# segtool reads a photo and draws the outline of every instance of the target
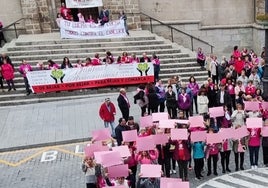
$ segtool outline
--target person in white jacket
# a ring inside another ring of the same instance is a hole
[[[201,88],[197,97],[197,104],[200,116],[201,115],[203,115],[208,113],[208,105],[209,101],[207,96],[206,94],[206,90],[203,88]]]
[[[236,109],[237,110],[234,110],[231,116],[231,119],[234,127],[238,126],[239,125],[245,125],[245,121],[246,115],[245,111],[243,109],[242,104],[238,103],[237,102]]]

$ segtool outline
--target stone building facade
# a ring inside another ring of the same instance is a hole
[[[228,54],[234,45],[242,47],[252,48],[259,52],[264,44],[264,26],[256,24],[255,18],[258,13],[264,13],[264,0],[226,0],[222,1],[210,0],[200,0],[196,1],[182,0],[172,0],[103,0],[103,5],[110,10],[111,15],[111,19],[116,19],[120,10],[124,10],[128,18],[128,24],[130,29],[150,29],[147,19],[140,15],[140,12],[146,13],[154,18],[158,19],[196,37],[204,40],[215,46],[214,53]],[[1,0],[1,4],[5,5],[5,9],[1,9],[0,16],[5,25],[24,17],[26,20],[17,26],[24,29],[26,33],[32,34],[52,32],[56,27],[55,19],[61,5],[62,0]],[[170,32],[156,23],[154,23],[154,31],[163,36],[170,39]],[[189,47],[190,42],[188,38],[182,35],[174,35],[176,43]],[[15,38],[12,36],[6,38],[10,39]],[[199,45],[199,43],[195,41],[195,45]],[[12,32],[8,32],[7,37]],[[211,50],[206,49],[207,53]]]

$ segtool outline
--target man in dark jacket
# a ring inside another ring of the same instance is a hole
[[[120,118],[119,120],[119,124],[118,125],[115,129],[115,133],[118,146],[119,146],[121,145],[123,140],[122,133],[122,132],[127,130],[126,121],[124,118]]]
[[[126,120],[128,120],[129,116],[129,112],[130,104],[128,99],[126,95],[126,90],[123,88],[121,88],[120,91],[120,93],[117,99],[118,105],[119,108],[122,114],[122,117]]]
[[[225,87],[226,89],[226,85],[224,84],[220,84],[220,91],[217,93],[216,98],[216,102],[217,106],[227,106],[228,110],[231,111],[232,109],[232,102],[230,94],[226,91]]]

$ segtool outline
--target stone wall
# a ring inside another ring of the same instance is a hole
[[[48,6],[47,0],[37,0],[39,1],[31,0],[21,0],[21,6],[23,15],[25,18],[25,25],[27,33],[32,34],[42,33],[51,32],[51,27],[49,15]]]
[[[118,15],[120,11],[120,10],[124,10],[124,11],[126,14],[128,19],[127,21],[129,29],[140,29],[141,27],[141,23],[140,16],[139,11],[140,13],[139,1],[137,0],[103,0],[103,5],[109,9],[111,13],[111,18],[114,19],[118,19]]]

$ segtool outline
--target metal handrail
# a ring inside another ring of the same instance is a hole
[[[2,29],[3,31],[8,30],[9,27],[14,26],[14,27],[16,38],[18,38],[17,28],[16,25],[21,23],[20,22],[20,21],[25,19],[26,18],[21,18],[17,20],[6,26]]]
[[[153,27],[152,20],[153,20],[169,28],[171,32],[171,38],[172,42],[174,42],[174,38],[173,31],[174,30],[187,36],[190,37],[191,41],[191,47],[192,51],[194,51],[194,47],[193,40],[194,39],[200,42],[209,46],[210,46],[211,53],[213,53],[213,50],[214,46],[207,42],[203,40],[189,34],[174,27],[165,23],[164,23],[161,21],[146,14],[142,12],[139,13],[147,17],[149,17],[150,21],[150,27],[152,34],[153,32]]]

